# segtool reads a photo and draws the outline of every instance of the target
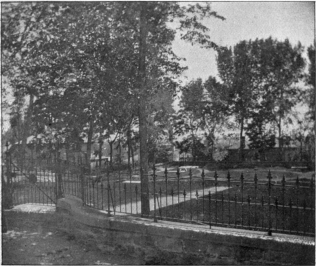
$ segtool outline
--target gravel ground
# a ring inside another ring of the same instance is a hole
[[[61,224],[57,222],[55,213],[43,213],[21,212],[12,211],[5,211],[5,216],[7,220],[8,230],[6,233],[2,233],[2,265],[57,265],[139,265],[144,263],[138,259],[124,254],[106,252],[102,252],[95,247],[90,246],[77,240],[74,236],[68,235],[60,229]]]

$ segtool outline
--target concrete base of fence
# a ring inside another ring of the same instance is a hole
[[[219,228],[204,226],[162,221],[156,223],[149,219],[127,216],[110,216],[97,210],[82,206],[82,200],[72,196],[68,196],[59,200],[57,206],[57,211],[68,217],[69,223],[76,223],[71,225],[72,230],[80,230],[90,236],[94,235],[94,245],[105,252],[119,250],[143,258],[145,264],[260,264],[264,265],[275,264],[315,265],[315,243],[314,238],[274,234],[268,237],[266,233],[242,230]]]

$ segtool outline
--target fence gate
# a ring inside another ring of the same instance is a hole
[[[27,203],[34,204],[55,205],[58,198],[62,197],[62,190],[60,174],[56,171],[56,167],[52,167],[52,162],[48,160],[44,161],[26,160],[20,160],[19,158],[15,158],[10,152],[6,151],[4,163],[2,165],[2,208],[7,209],[11,208],[14,206]]]

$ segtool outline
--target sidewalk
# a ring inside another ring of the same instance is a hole
[[[185,199],[183,194],[181,193],[178,198],[178,194],[174,194],[174,196],[162,196],[160,200],[160,198],[157,189],[156,194],[156,211],[159,207],[162,208],[172,205],[172,197],[173,199],[173,205],[187,201],[191,199],[196,199],[196,191],[187,194]],[[117,212],[121,212],[135,214],[139,214],[141,210],[141,201],[136,201],[138,202],[129,203],[120,205],[116,206],[115,211]],[[204,196],[208,196],[209,190],[213,195],[215,192],[215,187],[210,187],[212,188],[205,188],[204,191]],[[217,188],[217,192],[223,191],[228,189],[228,187],[224,186],[218,186]],[[150,199],[150,211],[154,210],[154,198]],[[203,196],[203,189],[199,190],[198,191],[199,198]]]

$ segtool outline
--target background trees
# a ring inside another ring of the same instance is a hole
[[[182,94],[180,103],[181,109],[174,115],[174,133],[183,136],[183,140],[174,143],[184,153],[191,151],[194,163],[198,158],[201,160],[212,160],[214,149],[216,145],[216,134],[223,133],[223,130],[231,127],[227,115],[227,100],[228,102],[227,92],[219,82],[215,78],[210,76],[203,84],[201,79],[194,80],[182,89]]]
[[[217,60],[218,64],[219,75],[228,94],[229,111],[231,115],[234,115],[240,125],[240,154],[242,159],[242,148],[243,132],[246,128],[246,133],[249,137],[251,147],[257,147],[258,145],[264,147],[263,143],[270,143],[267,147],[271,146],[274,133],[273,127],[276,126],[278,130],[278,138],[282,139],[282,130],[283,120],[288,117],[293,107],[297,103],[297,99],[300,89],[296,86],[302,77],[305,64],[304,60],[302,56],[303,48],[300,43],[294,46],[290,44],[289,40],[281,41],[275,40],[271,38],[252,41],[243,41],[237,44],[233,49],[229,48],[222,48],[218,50],[218,56]],[[263,135],[262,128],[265,123],[270,129]],[[264,135],[270,133],[270,137]],[[281,142],[278,143],[281,149]]]
[[[244,128],[257,101],[259,92],[257,87],[258,83],[256,69],[258,49],[252,49],[252,42],[243,41],[235,45],[233,49],[224,47],[218,49],[217,64],[218,66],[219,76],[223,82],[224,87],[227,91],[228,99],[228,111],[230,115],[233,115],[240,126],[240,158],[242,158],[242,151],[244,147]]]

